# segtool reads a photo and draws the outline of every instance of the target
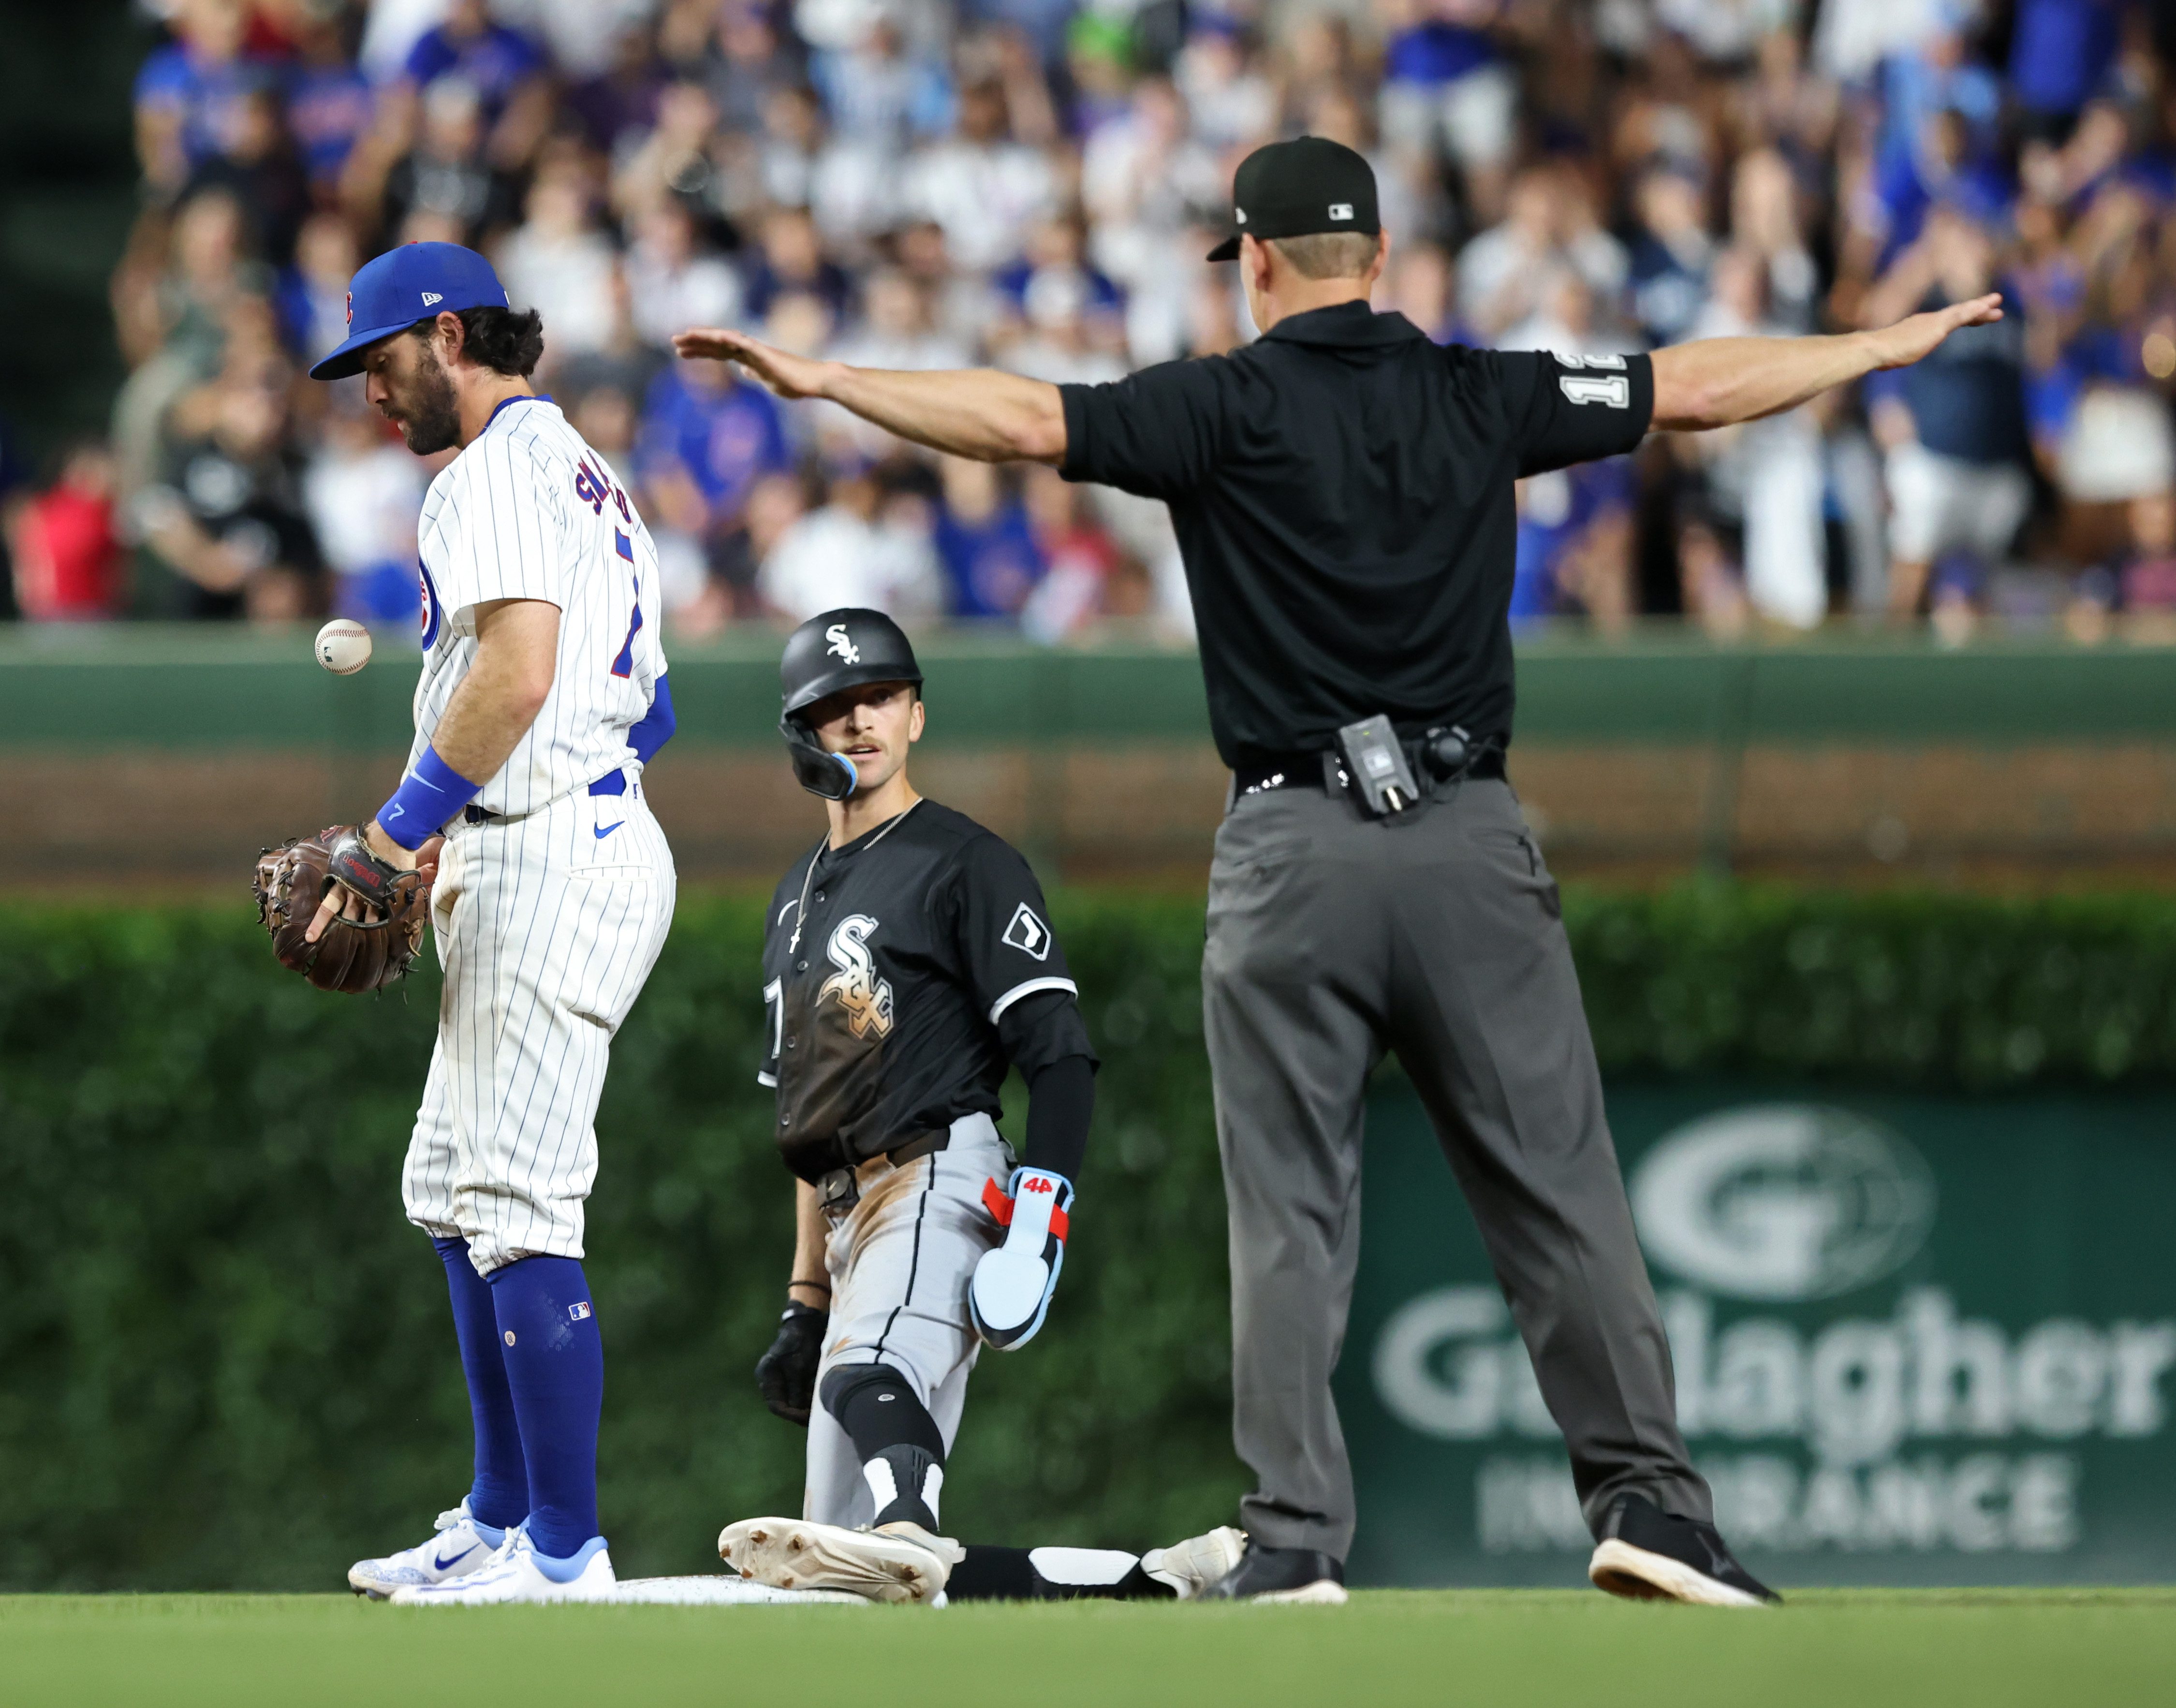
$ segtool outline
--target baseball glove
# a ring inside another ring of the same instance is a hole
[[[350,993],[377,990],[403,978],[419,954],[429,902],[431,871],[400,872],[374,855],[355,827],[334,825],[312,837],[291,839],[277,849],[263,849],[253,884],[260,917],[280,962],[322,989]],[[306,933],[329,889],[337,883],[371,905],[365,919],[335,917],[315,944],[306,941]]]
[[[828,1313],[792,1301],[785,1309],[775,1341],[755,1365],[757,1384],[766,1406],[774,1414],[805,1428],[808,1423],[814,1396],[816,1374],[821,1358]]]

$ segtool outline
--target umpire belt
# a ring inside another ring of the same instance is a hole
[[[592,797],[620,796],[626,792],[627,782],[624,768],[621,767],[608,772],[588,786],[586,793]],[[527,814],[503,814],[489,811],[471,803],[464,808],[462,815],[465,822],[470,824],[507,822]]]
[[[1341,795],[1348,792],[1351,785],[1341,759],[1333,750],[1324,749],[1296,752],[1246,762],[1234,771],[1232,799],[1296,786]],[[1506,771],[1501,748],[1484,745],[1456,775],[1466,780],[1505,780]],[[1436,778],[1418,742],[1403,742],[1416,776],[1444,783],[1451,780]]]

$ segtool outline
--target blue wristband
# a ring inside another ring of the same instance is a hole
[[[394,842],[412,851],[437,833],[475,797],[482,786],[462,777],[427,746],[413,769],[377,814],[378,828]]]

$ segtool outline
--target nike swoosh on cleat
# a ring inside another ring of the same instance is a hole
[[[451,1556],[435,1559],[433,1563],[433,1569],[441,1572],[445,1571],[475,1549],[472,1544]]]
[[[605,827],[593,827],[593,835],[598,840],[601,840],[623,826],[623,822]]]

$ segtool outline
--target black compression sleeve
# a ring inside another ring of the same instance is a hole
[[[1149,1577],[1137,1560],[1123,1575],[1112,1581],[1099,1575],[1092,1581],[1079,1582],[1045,1576],[1034,1560],[1038,1550],[969,1544],[965,1546],[966,1558],[952,1569],[945,1591],[948,1601],[1005,1600],[1016,1601],[1101,1598],[1120,1600],[1175,1598],[1174,1590]],[[1046,1553],[1046,1561],[1062,1573],[1065,1567]]]
[[[1077,1186],[1094,1107],[1095,1076],[1093,1062],[1082,1056],[1068,1056],[1039,1068],[1027,1080],[1030,1096],[1024,1160],[1026,1166],[1053,1172]]]

